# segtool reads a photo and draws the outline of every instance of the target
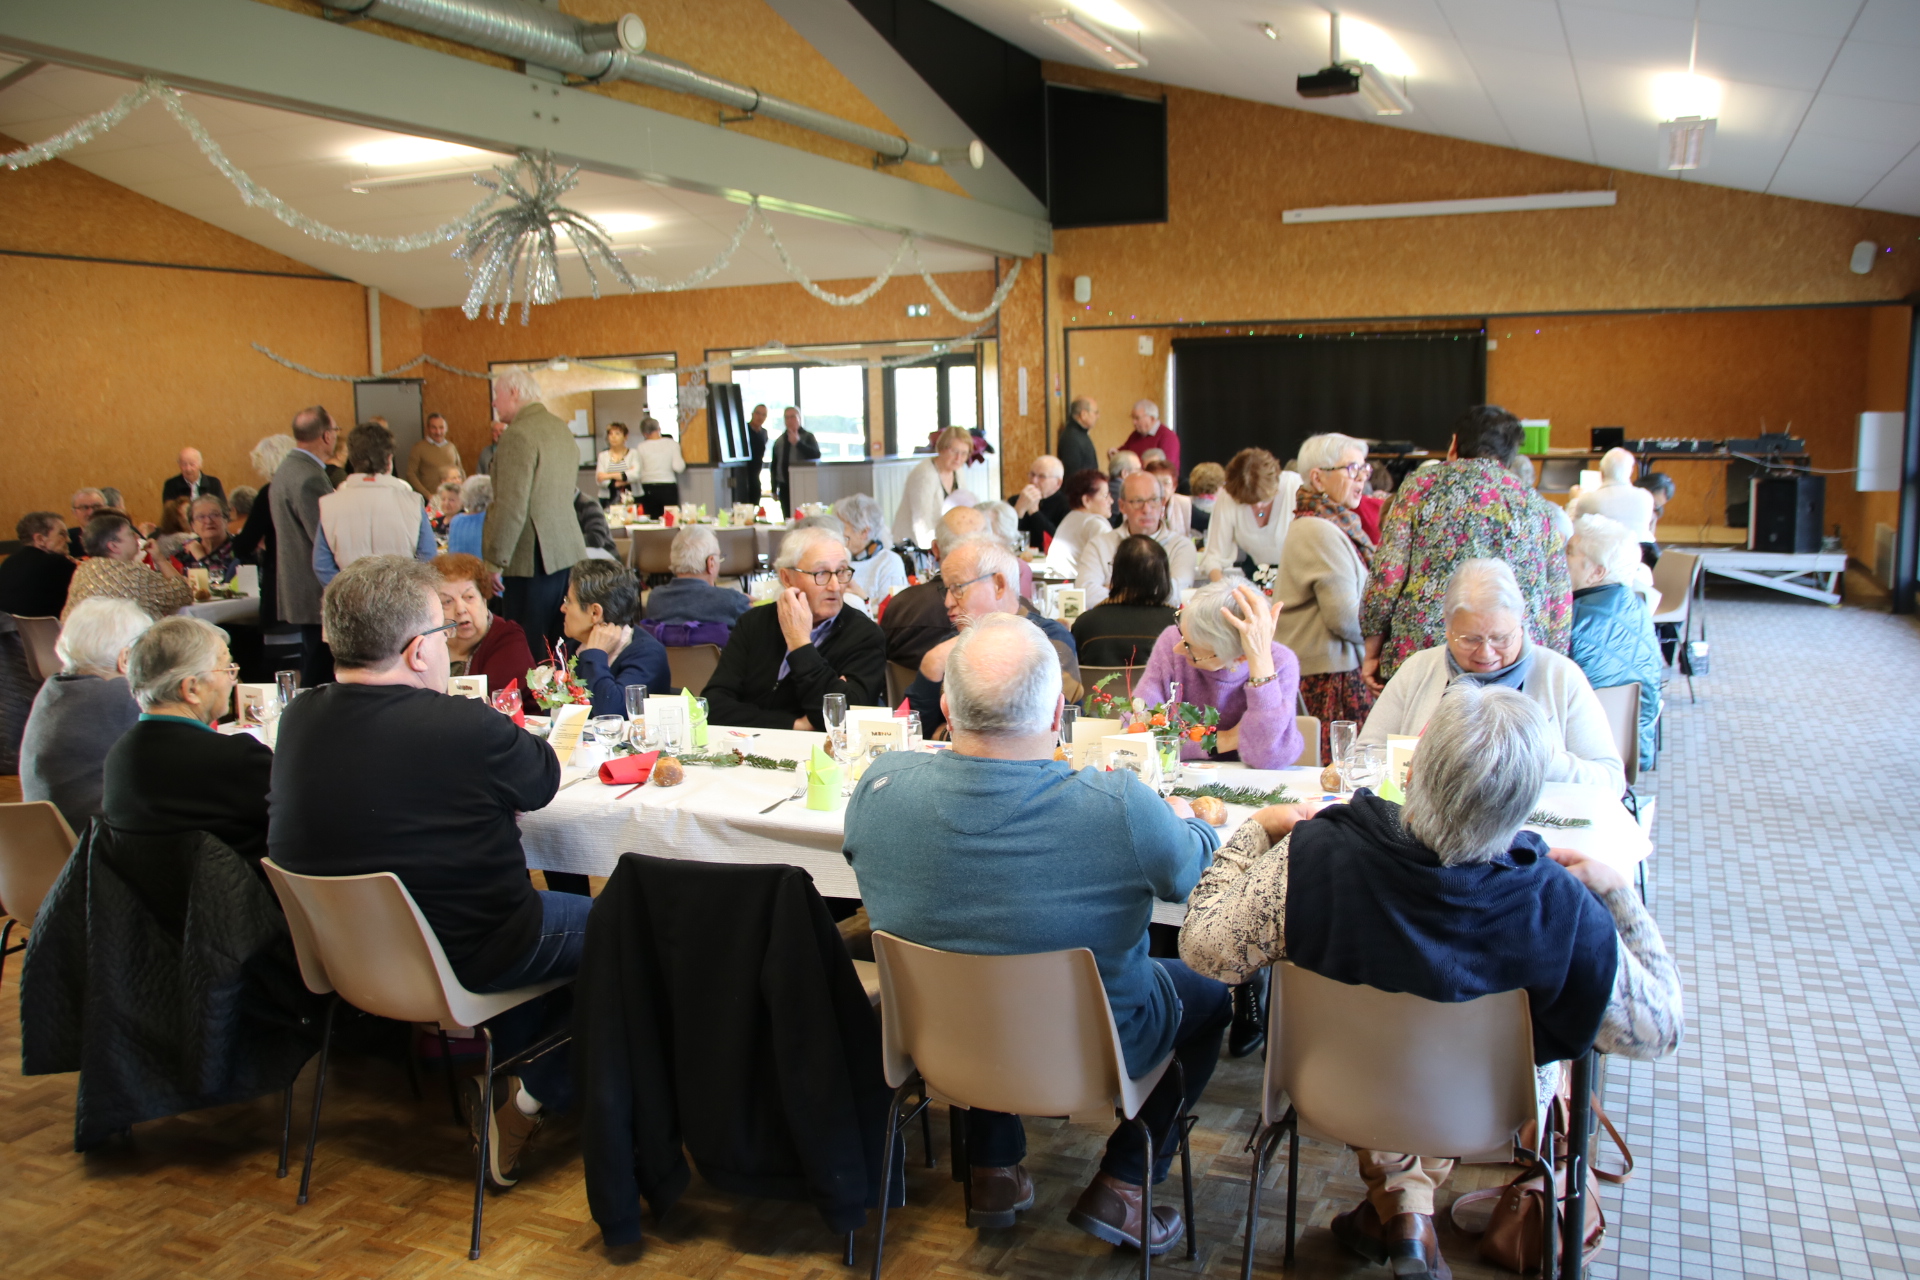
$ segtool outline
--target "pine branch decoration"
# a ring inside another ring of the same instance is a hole
[[[1555,829],[1579,829],[1588,828],[1593,825],[1591,819],[1559,815],[1543,809],[1529,814],[1528,824]]]
[[[1283,787],[1268,792],[1255,788],[1231,787],[1216,783],[1195,787],[1176,787],[1172,794],[1185,798],[1211,797],[1219,799],[1228,804],[1250,807],[1263,807],[1269,805],[1298,803],[1300,798]]]

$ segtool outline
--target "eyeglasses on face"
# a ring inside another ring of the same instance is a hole
[[[445,623],[438,627],[420,633],[407,642],[409,646],[415,641],[428,639],[434,636],[446,634],[457,630],[459,623],[455,621]]]
[[[1141,508],[1152,506],[1164,506],[1164,500],[1159,495],[1146,498],[1121,498],[1121,505],[1126,507]]]
[[[236,663],[231,663],[227,665],[210,669],[202,674],[206,676],[217,676],[222,675],[237,679],[241,667]]]
[[[961,598],[969,587],[994,576],[991,572],[965,581],[947,586],[945,590],[946,596],[951,599]]]
[[[1352,477],[1359,478],[1369,473],[1371,469],[1370,464],[1363,460],[1343,466],[1319,469],[1329,472],[1343,472]]]
[[[1519,638],[1518,631],[1494,635],[1458,635],[1449,633],[1449,640],[1471,651],[1476,651],[1489,646],[1497,650],[1504,650],[1516,643]]]
[[[831,580],[843,586],[851,583],[854,577],[854,571],[849,565],[834,569],[819,569],[811,571],[794,570],[810,578],[817,585],[826,586]]]

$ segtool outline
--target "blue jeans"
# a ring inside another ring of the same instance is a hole
[[[1176,1071],[1171,1064],[1138,1113],[1154,1134],[1154,1183],[1164,1182],[1178,1148],[1176,1119],[1195,1104],[1209,1082],[1218,1059],[1221,1040],[1232,1019],[1231,987],[1193,971],[1178,959],[1156,959],[1172,980],[1179,1003],[1179,1020],[1174,1041],[1174,1053],[1184,1071],[1186,1089],[1184,1099],[1178,1091]],[[967,1113],[968,1164],[984,1167],[1003,1167],[1021,1163],[1026,1153],[1024,1129],[1018,1116],[975,1109]],[[1144,1149],[1138,1127],[1125,1120],[1112,1132],[1101,1163],[1101,1171],[1118,1181],[1136,1186],[1144,1182]]]
[[[556,978],[575,976],[580,966],[591,899],[575,894],[537,891],[543,910],[542,930],[533,947],[520,961],[476,991],[500,992]],[[494,1038],[496,1060],[507,1058],[566,1026],[571,1014],[571,986],[563,986],[494,1017],[487,1024]],[[524,1089],[547,1109],[568,1111],[572,1098],[569,1045],[564,1045],[516,1069]]]

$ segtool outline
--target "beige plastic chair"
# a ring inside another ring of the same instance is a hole
[[[1300,1133],[1352,1147],[1471,1158],[1497,1151],[1552,1177],[1540,1154],[1521,1146],[1518,1134],[1537,1117],[1530,1011],[1525,991],[1504,992],[1451,1004],[1334,981],[1285,962],[1273,965],[1262,1111],[1251,1178],[1243,1280],[1251,1278],[1264,1171],[1281,1135],[1290,1138],[1285,1262],[1290,1268],[1294,1251]],[[1552,1222],[1544,1230],[1544,1257],[1555,1257]]]
[[[721,560],[719,577],[745,578],[759,572],[760,562],[756,531],[752,528],[714,528],[714,533],[720,550]]]
[[[672,531],[653,529],[635,529],[630,531],[631,566],[643,579],[649,574],[666,574],[671,572],[669,561],[672,536]]]
[[[882,1187],[890,1187],[892,1155],[903,1101],[912,1091],[957,1108],[976,1108],[1019,1115],[1093,1117],[1115,1113],[1139,1126],[1145,1141],[1147,1169],[1153,1167],[1153,1136],[1137,1114],[1170,1065],[1180,1071],[1172,1054],[1139,1078],[1130,1078],[1094,955],[1086,948],[1025,955],[971,955],[933,949],[876,929],[873,939],[880,980],[885,1075],[895,1090],[883,1150]],[[1191,1116],[1178,1121],[1186,1218],[1187,1258],[1196,1258],[1188,1132]],[[1141,1275],[1150,1277],[1151,1259],[1144,1236],[1152,1217],[1152,1186],[1148,1177],[1142,1224]],[[872,1276],[879,1280],[884,1248],[887,1196],[882,1196]]]
[[[1678,641],[1674,650],[1676,661],[1681,650],[1690,640],[1694,622],[1692,608],[1697,586],[1704,572],[1699,555],[1669,549],[1663,552],[1653,570],[1654,586],[1660,595],[1660,602],[1653,612],[1652,621],[1657,625],[1675,625],[1678,629]],[[1696,702],[1690,670],[1686,675],[1690,699]]]
[[[886,673],[888,706],[897,708],[906,695],[907,689],[917,677],[918,673],[915,669],[904,664],[888,661]]]
[[[561,1040],[551,1037],[498,1064],[485,1021],[568,982],[556,979],[500,993],[471,993],[457,979],[434,932],[397,876],[389,872],[329,878],[301,875],[261,860],[286,913],[304,981],[316,993],[337,995],[326,1016],[298,1204],[307,1202],[324,1091],[334,1014],[342,1000],[368,1013],[404,1022],[433,1024],[443,1031],[478,1028],[486,1046],[469,1259],[479,1258],[494,1074],[555,1049]]]
[[[1622,685],[1594,689],[1595,694],[1605,713],[1624,766],[1626,781],[1630,787],[1637,782],[1639,770],[1639,706],[1642,690],[1637,681]]]
[[[77,839],[57,807],[48,801],[0,804],[0,912],[8,917],[0,930],[0,978],[4,975],[5,957],[25,949],[25,942],[6,945],[16,924],[30,930],[45,897],[73,852]]]
[[[720,647],[711,643],[691,646],[665,646],[668,654],[671,681],[675,687],[684,688],[698,697],[717,668],[721,655]]]
[[[1101,666],[1081,664],[1081,680],[1085,696],[1091,697],[1098,681],[1112,674],[1125,672],[1126,668],[1122,667]],[[1123,673],[1121,680],[1107,686],[1105,691],[1118,699],[1125,695],[1126,679]],[[1134,667],[1134,683],[1137,684],[1142,667]]]
[[[16,616],[15,621],[20,634],[29,672],[36,681],[45,681],[60,671],[61,665],[56,652],[56,644],[62,629],[61,621],[55,617],[30,617]]]
[[[1296,724],[1303,740],[1303,750],[1294,763],[1295,767],[1320,767],[1322,763],[1321,752],[1321,720],[1317,717],[1306,715],[1296,715]]]

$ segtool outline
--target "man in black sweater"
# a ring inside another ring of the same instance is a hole
[[[388,872],[398,876],[435,932],[460,982],[475,991],[505,991],[577,972],[591,899],[531,887],[515,814],[545,807],[557,792],[561,767],[549,746],[479,700],[445,696],[450,666],[438,577],[431,567],[404,557],[373,556],[354,561],[327,587],[322,608],[337,681],[302,693],[282,715],[273,772],[268,840],[270,856],[289,871],[325,877]],[[491,1121],[489,1176],[501,1187],[514,1185],[514,1165],[545,1104],[564,1111],[572,1093],[564,1048],[524,1066],[517,1081],[509,1077]],[[528,1046],[564,1012],[566,987],[491,1020],[497,1052],[506,1057]]]
[[[23,546],[0,563],[0,611],[27,617],[57,617],[65,607],[69,584],[77,564],[67,553],[68,541],[65,523],[57,513],[42,511],[26,514],[16,523],[16,534]]]
[[[746,611],[735,625],[715,671],[704,690],[711,724],[745,727],[816,730],[823,728],[822,701],[826,694],[845,694],[848,705],[883,705],[886,700],[886,645],[879,627],[858,610],[843,607],[844,591],[854,577],[845,543],[826,529],[808,526],[787,534],[775,561],[784,589],[775,602]]]

